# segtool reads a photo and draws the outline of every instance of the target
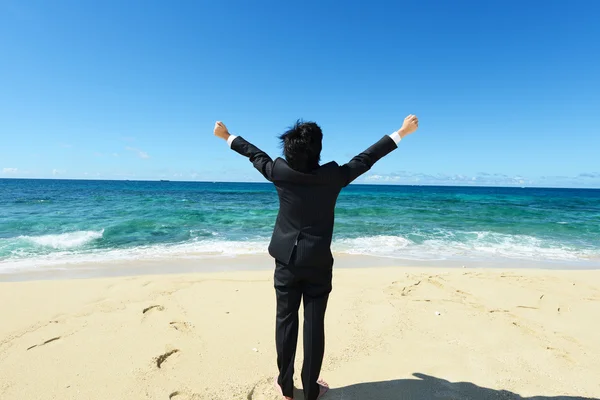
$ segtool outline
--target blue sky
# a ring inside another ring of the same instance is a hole
[[[223,120],[234,134],[240,134],[274,156],[281,154],[275,137],[299,118],[318,121],[325,133],[323,159],[344,162],[379,138],[399,128],[405,115],[413,113],[420,117],[420,131],[401,142],[400,149],[376,165],[360,182],[381,183],[600,187],[600,26],[597,22],[600,1],[458,1],[370,2],[124,1],[40,1],[0,0],[0,177],[205,180],[214,181],[261,181],[248,162],[211,135],[215,119]]]

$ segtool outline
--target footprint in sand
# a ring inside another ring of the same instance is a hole
[[[422,280],[420,280],[415,283],[411,284],[413,285],[403,287],[402,291],[401,292],[401,296],[406,296],[410,294],[411,292],[415,290],[418,285],[420,285],[421,281]]]
[[[199,400],[200,396],[196,394],[192,394],[186,391],[173,391],[169,396],[169,400]]]
[[[164,311],[164,307],[161,305],[153,305],[148,307],[147,307],[143,309],[142,314],[146,314],[148,312],[153,310],[158,311]]]
[[[155,356],[156,367],[160,369],[165,362],[173,355],[181,351],[178,349],[174,349],[156,357]]]
[[[515,306],[518,308],[527,309],[532,309],[537,310],[538,308],[539,307],[526,306],[520,305]]]
[[[42,343],[37,345],[30,346],[27,350],[30,350],[36,347],[44,346],[45,345],[58,340],[62,338],[59,336],[57,337],[56,337],[49,339]]]
[[[417,286],[421,284],[421,279],[411,284],[404,286],[400,289],[400,286],[403,284],[399,281],[394,281],[391,285],[387,287],[386,291],[395,298],[399,293],[401,297],[409,295],[412,291],[416,289]]]
[[[281,399],[281,396],[277,390],[275,389],[273,377],[269,377],[261,380],[250,390],[246,396],[246,399],[251,400],[268,400]],[[298,399],[303,397],[303,392],[295,387],[294,392],[294,398]]]
[[[176,330],[184,333],[188,333],[192,331],[192,324],[188,322],[177,321],[173,321],[169,323],[171,327]]]

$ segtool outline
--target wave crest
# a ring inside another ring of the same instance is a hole
[[[537,261],[573,261],[584,260],[598,257],[598,252],[582,249],[577,249],[562,243],[538,238],[526,235],[515,235],[492,232],[462,232],[440,231],[433,235],[412,235],[414,241],[400,236],[383,236],[363,237],[352,239],[342,239],[333,243],[333,250],[341,253],[380,256],[412,260],[440,260],[460,258],[475,258],[486,259],[499,257],[509,259],[519,259]]]
[[[104,230],[99,231],[78,231],[59,234],[54,234],[39,236],[20,236],[19,239],[32,243],[39,246],[50,247],[56,249],[71,249],[81,247],[94,240],[102,238]]]

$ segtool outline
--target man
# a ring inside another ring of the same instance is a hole
[[[293,384],[294,364],[298,332],[298,310],[302,299],[304,303],[304,360],[301,374],[305,400],[314,400],[321,397],[328,389],[327,383],[318,380],[324,353],[324,319],[329,294],[332,289],[332,275],[333,259],[330,247],[333,233],[335,204],[341,190],[372,167],[377,161],[395,149],[401,139],[417,130],[419,121],[415,115],[409,115],[399,130],[385,137],[341,167],[334,162],[319,166],[322,144],[322,132],[319,126],[313,122],[299,123],[279,137],[283,144],[285,159],[278,158],[273,161],[268,155],[239,136],[231,135],[223,123],[217,122],[214,128],[214,135],[226,140],[231,149],[250,159],[255,168],[268,180],[274,184],[278,193],[280,206],[268,252],[275,260],[274,284],[276,293],[276,345],[279,374],[275,383],[285,399],[291,400],[293,396]]]

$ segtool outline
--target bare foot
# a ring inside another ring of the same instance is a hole
[[[317,400],[324,396],[329,390],[329,386],[326,382],[321,379],[316,382],[319,384],[320,390]]]
[[[279,377],[275,376],[274,381],[274,385],[276,389],[282,397],[283,399],[288,400],[293,400],[293,398],[292,397],[284,396],[282,390],[282,389],[278,382],[278,378]]]

